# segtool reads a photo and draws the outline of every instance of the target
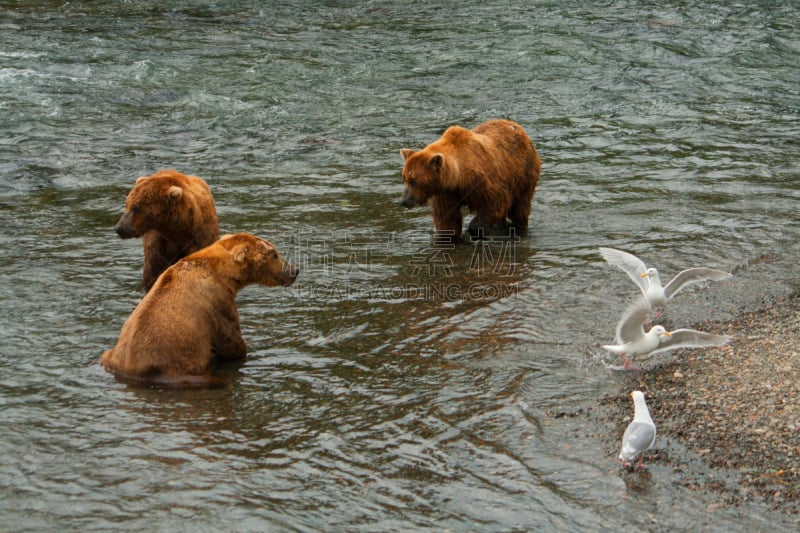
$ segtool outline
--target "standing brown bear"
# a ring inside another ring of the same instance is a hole
[[[162,170],[152,175],[138,178],[133,189],[129,193],[126,200],[126,211],[114,229],[122,239],[142,237],[144,250],[144,287],[147,292],[162,272],[180,259],[215,242],[219,237],[219,228],[213,196],[206,182],[199,177],[186,175],[174,170]]]
[[[519,234],[526,231],[536,185],[540,175],[541,161],[533,144],[521,125],[509,120],[497,119],[483,123],[471,130],[458,126],[449,127],[439,139],[419,151],[402,148],[401,153],[405,161],[402,173],[405,187],[399,204],[408,208],[425,205],[429,200],[439,243],[454,243],[461,240],[463,218],[461,208],[465,206],[476,214],[468,230],[473,236],[490,235],[494,228],[505,226],[508,218]]]
[[[238,291],[249,284],[272,286],[288,286],[294,282],[299,271],[281,258],[271,243],[249,234],[241,233],[226,236],[209,246],[180,260],[165,271],[135,309],[123,326],[116,346],[101,355],[101,364],[120,377],[139,382],[158,383],[164,385],[203,385],[216,383],[210,369],[214,361],[244,360],[248,348],[241,335],[238,312],[235,300]]]

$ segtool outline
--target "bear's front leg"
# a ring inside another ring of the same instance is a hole
[[[435,196],[431,199],[431,210],[435,227],[437,232],[434,242],[438,245],[453,245],[462,241],[462,227],[463,219],[461,211],[461,201],[456,196],[443,194]]]
[[[247,345],[241,334],[238,317],[238,312],[236,316],[224,317],[220,315],[216,333],[214,337],[213,346],[214,353],[217,358],[221,360],[241,360],[246,358],[247,350]]]
[[[215,342],[214,351],[215,356],[220,360],[224,360],[228,361],[235,360],[241,360],[246,358],[247,350],[246,341],[239,335],[235,337],[231,336],[216,343]]]

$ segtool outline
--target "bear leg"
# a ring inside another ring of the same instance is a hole
[[[532,198],[524,198],[518,200],[512,205],[508,215],[512,225],[517,230],[519,234],[524,234],[527,230]]]
[[[476,214],[468,226],[468,232],[473,239],[484,239],[494,235],[501,235],[507,232],[507,207],[510,203],[511,198],[504,195],[496,198],[492,201],[488,200],[476,207]]]
[[[219,326],[219,329],[213,342],[213,352],[217,359],[228,361],[242,360],[246,358],[247,350],[247,344],[241,336],[238,320],[223,321]]]
[[[520,230],[514,225],[509,223],[507,219],[502,220],[492,224],[487,223],[477,214],[468,225],[468,232],[472,240],[484,240],[493,236],[504,238],[507,237],[512,237],[519,234],[525,230]]]
[[[431,210],[436,230],[435,244],[455,244],[461,241],[463,218],[461,211],[461,201],[452,195],[438,195],[431,198]]]
[[[486,224],[480,215],[475,215],[468,226],[467,232],[473,240],[481,240],[485,239],[493,233],[495,229],[493,226]]]

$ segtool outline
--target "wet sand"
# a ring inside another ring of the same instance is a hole
[[[725,506],[754,500],[764,502],[775,510],[795,515],[800,514],[800,343],[800,294],[796,290],[793,295],[769,298],[754,310],[746,311],[728,320],[711,320],[694,325],[697,329],[735,336],[730,345],[712,349],[686,350],[662,364],[643,364],[644,372],[627,372],[621,379],[619,393],[601,398],[599,408],[591,410],[607,427],[616,429],[603,436],[608,450],[619,448],[619,439],[632,416],[631,389],[643,390],[658,430],[656,446],[645,454],[645,463],[672,468],[681,484],[693,490],[716,492]]]

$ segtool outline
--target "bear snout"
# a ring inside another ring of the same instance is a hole
[[[280,272],[278,277],[280,281],[284,286],[288,286],[294,283],[296,279],[300,272],[299,268],[290,265],[286,265]]]
[[[131,238],[135,238],[136,236],[130,229],[119,225],[114,227],[116,234],[118,234],[120,238],[124,239]]]
[[[415,207],[419,204],[414,197],[409,193],[408,189],[405,189],[401,197],[397,202],[401,206],[405,208],[411,208]]]
[[[125,239],[131,238],[135,238],[139,236],[131,223],[129,213],[125,213],[122,217],[117,224],[114,229],[120,238]]]

